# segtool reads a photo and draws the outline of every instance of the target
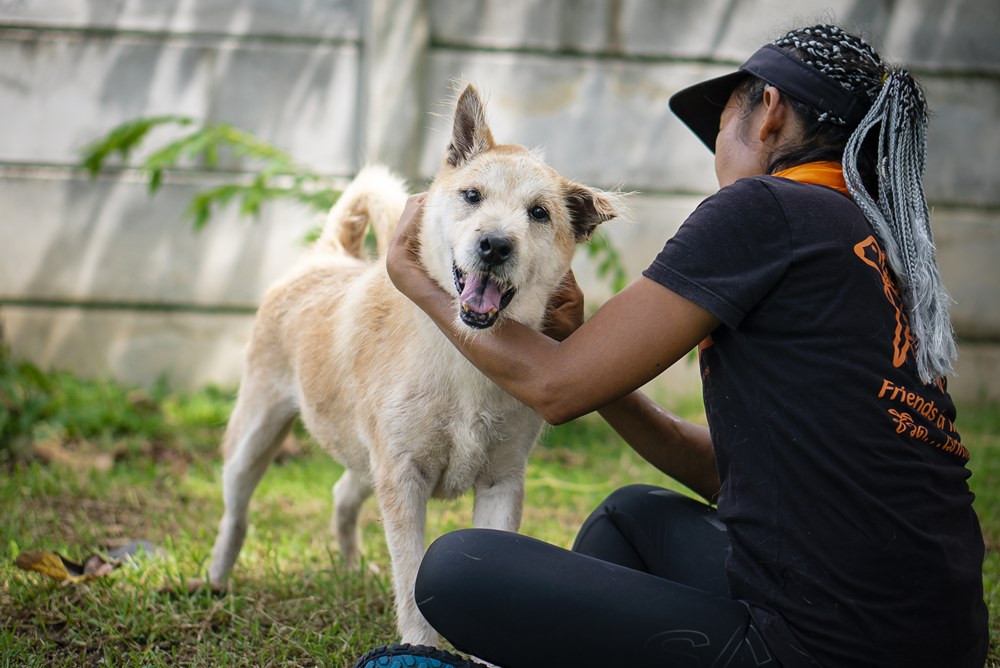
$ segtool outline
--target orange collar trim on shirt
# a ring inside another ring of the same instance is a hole
[[[842,165],[836,162],[828,161],[817,161],[796,166],[774,173],[773,176],[779,177],[806,183],[822,185],[832,188],[850,196],[843,173]]]

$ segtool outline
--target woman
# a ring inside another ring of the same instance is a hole
[[[597,409],[629,445],[666,473],[717,504],[717,509],[664,490],[638,485],[617,491],[585,522],[571,552],[519,535],[472,529],[444,535],[428,549],[415,594],[423,614],[454,646],[505,668],[600,665],[711,666],[983,666],[988,641],[981,575],[984,546],[966,480],[969,474],[945,380],[956,353],[943,287],[937,271],[922,180],[927,112],[921,89],[906,71],[887,67],[868,43],[834,26],[820,25],[791,32],[755,53],[737,72],[681,91],[671,99],[671,108],[714,153],[720,190],[697,208],[642,276],[582,323],[578,290],[553,309],[555,340],[515,324],[483,336],[462,337],[453,324],[452,299],[422,272],[412,249],[420,216],[419,200],[411,201],[387,261],[395,285],[422,308],[481,371],[555,425]],[[699,350],[709,430],[681,421],[636,390],[697,346]],[[370,653],[360,665],[418,659],[423,654],[460,666],[460,657],[390,647]]]

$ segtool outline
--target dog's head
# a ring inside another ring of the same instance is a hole
[[[456,105],[451,141],[447,149],[444,164],[430,187],[424,210],[424,223],[421,232],[421,259],[429,272],[443,287],[456,293],[458,316],[471,329],[487,329],[503,318],[510,318],[536,328],[540,326],[549,298],[570,266],[576,244],[588,240],[599,224],[617,216],[608,194],[563,179],[535,153],[519,145],[496,144],[486,122],[484,105],[472,85],[466,87]]]

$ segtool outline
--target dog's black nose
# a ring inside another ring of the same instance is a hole
[[[513,245],[510,240],[504,237],[493,234],[484,234],[479,241],[479,246],[478,250],[480,258],[488,265],[498,265],[503,263],[509,258],[513,251]]]

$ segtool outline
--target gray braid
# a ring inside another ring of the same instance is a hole
[[[874,229],[898,283],[915,343],[916,364],[921,380],[927,383],[952,373],[957,350],[949,314],[950,298],[945,290],[938,271],[927,203],[922,183],[927,153],[927,105],[921,88],[905,69],[887,69],[876,51],[862,39],[832,25],[818,25],[787,33],[773,43],[787,50],[872,105],[852,133],[843,119],[823,110],[813,110],[809,132],[815,139],[836,143],[836,137],[851,132],[843,149],[842,165],[848,188]],[[867,183],[879,199],[874,200],[859,168],[859,157],[870,161],[868,134],[878,126],[876,173]],[[825,124],[830,130],[820,130]]]
[[[850,138],[844,152],[843,167],[848,189],[874,228],[899,283],[904,303],[907,307],[911,331],[916,342],[915,353],[919,375],[925,383],[952,373],[957,350],[949,314],[950,299],[941,281],[922,181],[926,161],[927,139],[927,121],[926,104],[919,87],[906,70],[895,69],[887,72],[881,92]],[[863,185],[857,165],[858,154],[865,137],[876,125],[880,126],[878,146],[878,202],[873,199]]]

